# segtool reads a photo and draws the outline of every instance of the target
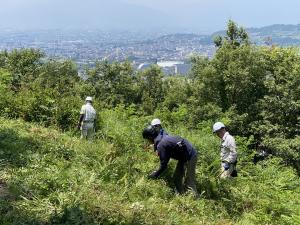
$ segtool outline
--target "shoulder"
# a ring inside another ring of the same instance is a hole
[[[227,144],[231,145],[235,145],[235,139],[232,135],[228,134],[225,141],[226,141]]]
[[[168,139],[165,135],[163,136],[162,136],[157,145],[157,149],[160,150],[165,150],[168,140],[166,139]]]
[[[230,134],[228,134],[226,138],[226,140],[234,140],[234,137]]]
[[[80,111],[82,115],[84,113],[86,109],[86,105],[82,105],[81,110]]]

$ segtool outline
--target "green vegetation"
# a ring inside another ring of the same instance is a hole
[[[165,77],[157,66],[141,72],[134,72],[129,62],[119,63],[98,62],[95,67],[87,70],[87,80],[82,80],[77,75],[77,68],[72,61],[45,60],[39,50],[25,49],[0,53],[0,161],[0,224],[242,224],[300,224],[300,141],[299,137],[300,123],[300,57],[296,48],[258,47],[252,44],[243,30],[230,20],[226,37],[215,38],[218,49],[214,58],[210,59],[194,56],[191,74],[187,77]],[[199,199],[195,199],[189,194],[178,196],[174,194],[171,174],[174,164],[159,180],[148,180],[145,175],[158,166],[158,160],[141,136],[141,130],[153,117],[159,117],[169,133],[181,135],[191,141],[199,151],[197,170],[197,185],[201,194]],[[221,120],[228,125],[237,140],[239,156],[238,170],[240,176],[231,180],[219,180],[219,139],[211,134],[212,122]],[[95,96],[94,106],[99,113],[95,142],[79,141],[76,127],[80,106],[87,95]],[[267,151],[270,156],[254,165],[253,157],[258,151]]]

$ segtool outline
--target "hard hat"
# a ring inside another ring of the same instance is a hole
[[[158,136],[158,132],[157,131],[153,126],[150,125],[144,129],[142,133],[143,138],[145,139],[152,140]]]
[[[214,133],[222,128],[225,128],[225,125],[221,122],[216,122],[213,126],[213,131]]]
[[[152,126],[161,125],[161,121],[160,120],[156,118],[157,119],[153,119],[151,122],[151,124]]]
[[[85,100],[88,101],[92,101],[92,97],[88,96],[88,98],[87,96]]]

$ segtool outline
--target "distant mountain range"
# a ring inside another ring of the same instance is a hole
[[[269,44],[273,44],[283,46],[288,46],[293,45],[300,46],[300,24],[296,25],[273,24],[275,25],[266,26],[259,28],[245,28],[249,35],[252,42],[259,45]],[[166,40],[170,41],[174,40],[193,40],[198,39],[201,44],[206,45],[213,44],[214,37],[218,35],[224,36],[226,32],[225,30],[221,30],[213,33],[210,35],[199,35],[191,33],[187,34],[188,33],[180,33],[174,34],[164,35],[154,40],[157,41],[162,41]]]
[[[267,26],[259,28],[246,28],[247,31],[250,36],[251,41],[257,44],[275,44],[284,46],[293,45],[300,45],[300,24],[294,25],[275,24],[273,25]],[[226,31],[219,31],[214,33],[210,36],[211,40],[214,36],[219,35],[224,35]]]

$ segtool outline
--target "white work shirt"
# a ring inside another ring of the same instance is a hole
[[[81,107],[81,109],[80,114],[84,115],[83,121],[86,122],[94,122],[94,121],[96,118],[96,112],[92,105],[89,102],[87,103]]]
[[[225,162],[232,163],[233,163],[236,161],[237,157],[236,145],[234,137],[232,136],[227,132],[226,132],[223,137],[222,139],[221,146],[221,160]]]

